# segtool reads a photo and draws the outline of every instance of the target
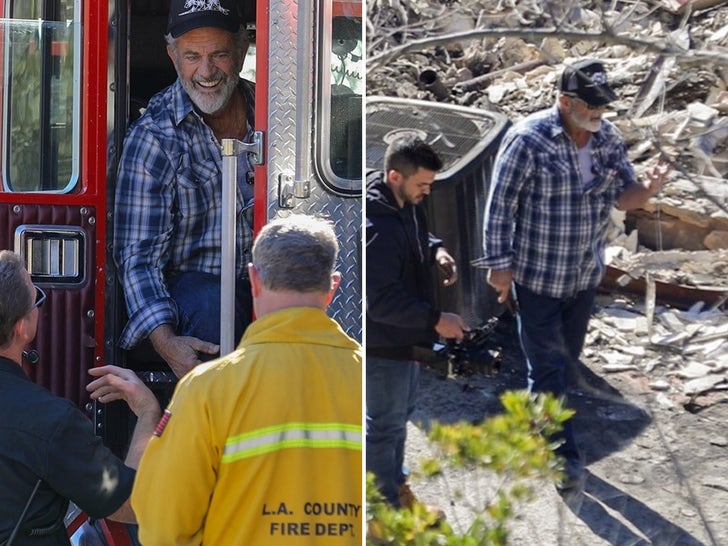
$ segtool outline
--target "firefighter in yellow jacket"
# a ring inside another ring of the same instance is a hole
[[[195,368],[182,379],[142,459],[132,495],[132,504],[140,524],[140,540],[145,546],[202,544],[217,545],[362,545],[362,348],[324,313],[341,278],[334,268],[339,246],[330,222],[297,214],[268,223],[256,238],[249,267],[256,320],[247,330],[235,352]]]

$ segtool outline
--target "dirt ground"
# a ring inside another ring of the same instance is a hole
[[[658,393],[648,387],[650,379],[646,374],[632,371],[602,375],[597,362],[582,361],[583,385],[570,391],[570,403],[577,412],[574,418],[576,433],[586,458],[588,474],[584,494],[564,501],[551,483],[534,483],[535,500],[519,507],[518,515],[511,524],[509,544],[548,546],[648,545],[671,546],[728,545],[728,431],[724,428],[728,418],[728,400],[718,392],[712,402],[698,408],[682,404],[677,393]],[[513,334],[514,321],[505,318],[492,338],[494,345],[503,347],[501,372],[497,377],[472,376],[467,378],[444,379],[429,370],[424,372],[417,412],[409,429],[406,459],[413,471],[422,457],[431,457],[435,453],[425,435],[430,422],[479,421],[500,411],[498,397],[504,390],[526,387],[526,367]],[[473,514],[486,503],[497,482],[497,477],[482,470],[467,472],[447,471],[444,476],[427,481],[415,480],[412,487],[421,501],[441,506],[455,530],[464,531],[473,519]]]

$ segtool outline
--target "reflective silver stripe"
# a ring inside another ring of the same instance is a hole
[[[230,438],[226,442],[222,459],[223,464],[246,458],[288,448],[335,448],[362,451],[362,426],[343,423],[299,423],[288,423],[266,427]]]

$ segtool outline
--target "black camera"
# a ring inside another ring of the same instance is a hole
[[[498,317],[493,317],[484,324],[466,333],[463,341],[448,340],[442,343],[434,343],[431,347],[417,346],[413,358],[444,377],[472,375],[476,373],[487,376],[495,376],[500,370],[500,348],[490,348],[488,341],[498,323]]]

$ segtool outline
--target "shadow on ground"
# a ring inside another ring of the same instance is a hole
[[[614,546],[705,546],[704,543],[694,538],[689,532],[669,521],[643,503],[611,484],[592,474],[588,474],[583,494],[577,494],[565,500],[566,504],[594,533]],[[632,528],[625,524],[628,521]],[[616,513],[622,518],[616,517]]]
[[[622,449],[636,438],[652,421],[650,414],[644,409],[624,398],[620,392],[586,366],[579,363],[577,374],[577,386],[569,390],[568,395],[569,406],[575,410],[574,427],[580,447],[584,455],[586,464],[590,464]]]
[[[494,378],[477,374],[445,378],[427,369],[423,370],[418,405],[412,420],[426,432],[434,421],[446,424],[462,421],[477,423],[502,411],[499,397],[504,391],[526,388],[527,370],[515,333],[515,325],[513,319],[504,319],[492,336],[492,347],[501,349],[501,362],[500,371]],[[578,368],[572,373],[575,377],[574,386],[568,393],[569,406],[576,410],[573,424],[588,465],[621,449],[636,438],[651,421],[649,413],[625,399],[620,392],[580,362]]]
[[[537,499],[540,511],[522,520],[517,528],[521,545],[552,544],[567,546],[607,545],[614,546],[716,546],[728,543],[726,524],[728,486],[725,451],[728,441],[725,435],[725,410],[717,403],[698,416],[652,403],[654,396],[645,391],[643,378],[602,373],[599,360],[579,362],[574,386],[568,392],[569,404],[575,409],[574,428],[589,470],[583,495],[553,503],[558,498],[553,488]],[[428,370],[423,371],[418,407],[412,421],[425,433],[435,421],[446,424],[462,421],[477,423],[502,412],[499,396],[505,391],[526,388],[526,367],[510,323],[504,321],[493,335],[493,346],[502,348],[500,374],[495,377],[476,375],[444,378]],[[468,522],[466,511],[473,506],[483,506],[470,501],[491,485],[492,477],[456,474],[450,485],[465,487],[466,498],[450,504],[454,520]],[[431,500],[437,502],[450,494],[442,484],[433,484]],[[413,459],[428,448],[419,441],[411,445]],[[423,497],[431,492],[423,488]]]
[[[513,325],[507,324],[495,332],[493,342],[502,348],[501,371],[496,377],[472,376],[466,377],[444,378],[430,371],[423,371],[418,408],[413,420],[422,429],[427,431],[433,422],[452,423],[464,420],[476,423],[495,415],[502,410],[499,397],[505,390],[526,388],[526,366],[514,336],[510,330]],[[565,499],[567,506],[594,534],[614,546],[638,545],[677,546],[705,546],[702,542],[685,530],[631,495],[589,472],[584,494],[578,496],[578,500]],[[627,399],[606,379],[593,371],[586,365],[579,363],[574,387],[568,393],[569,405],[575,409],[574,428],[587,465],[594,463],[624,449],[636,439],[653,422],[650,412]]]

